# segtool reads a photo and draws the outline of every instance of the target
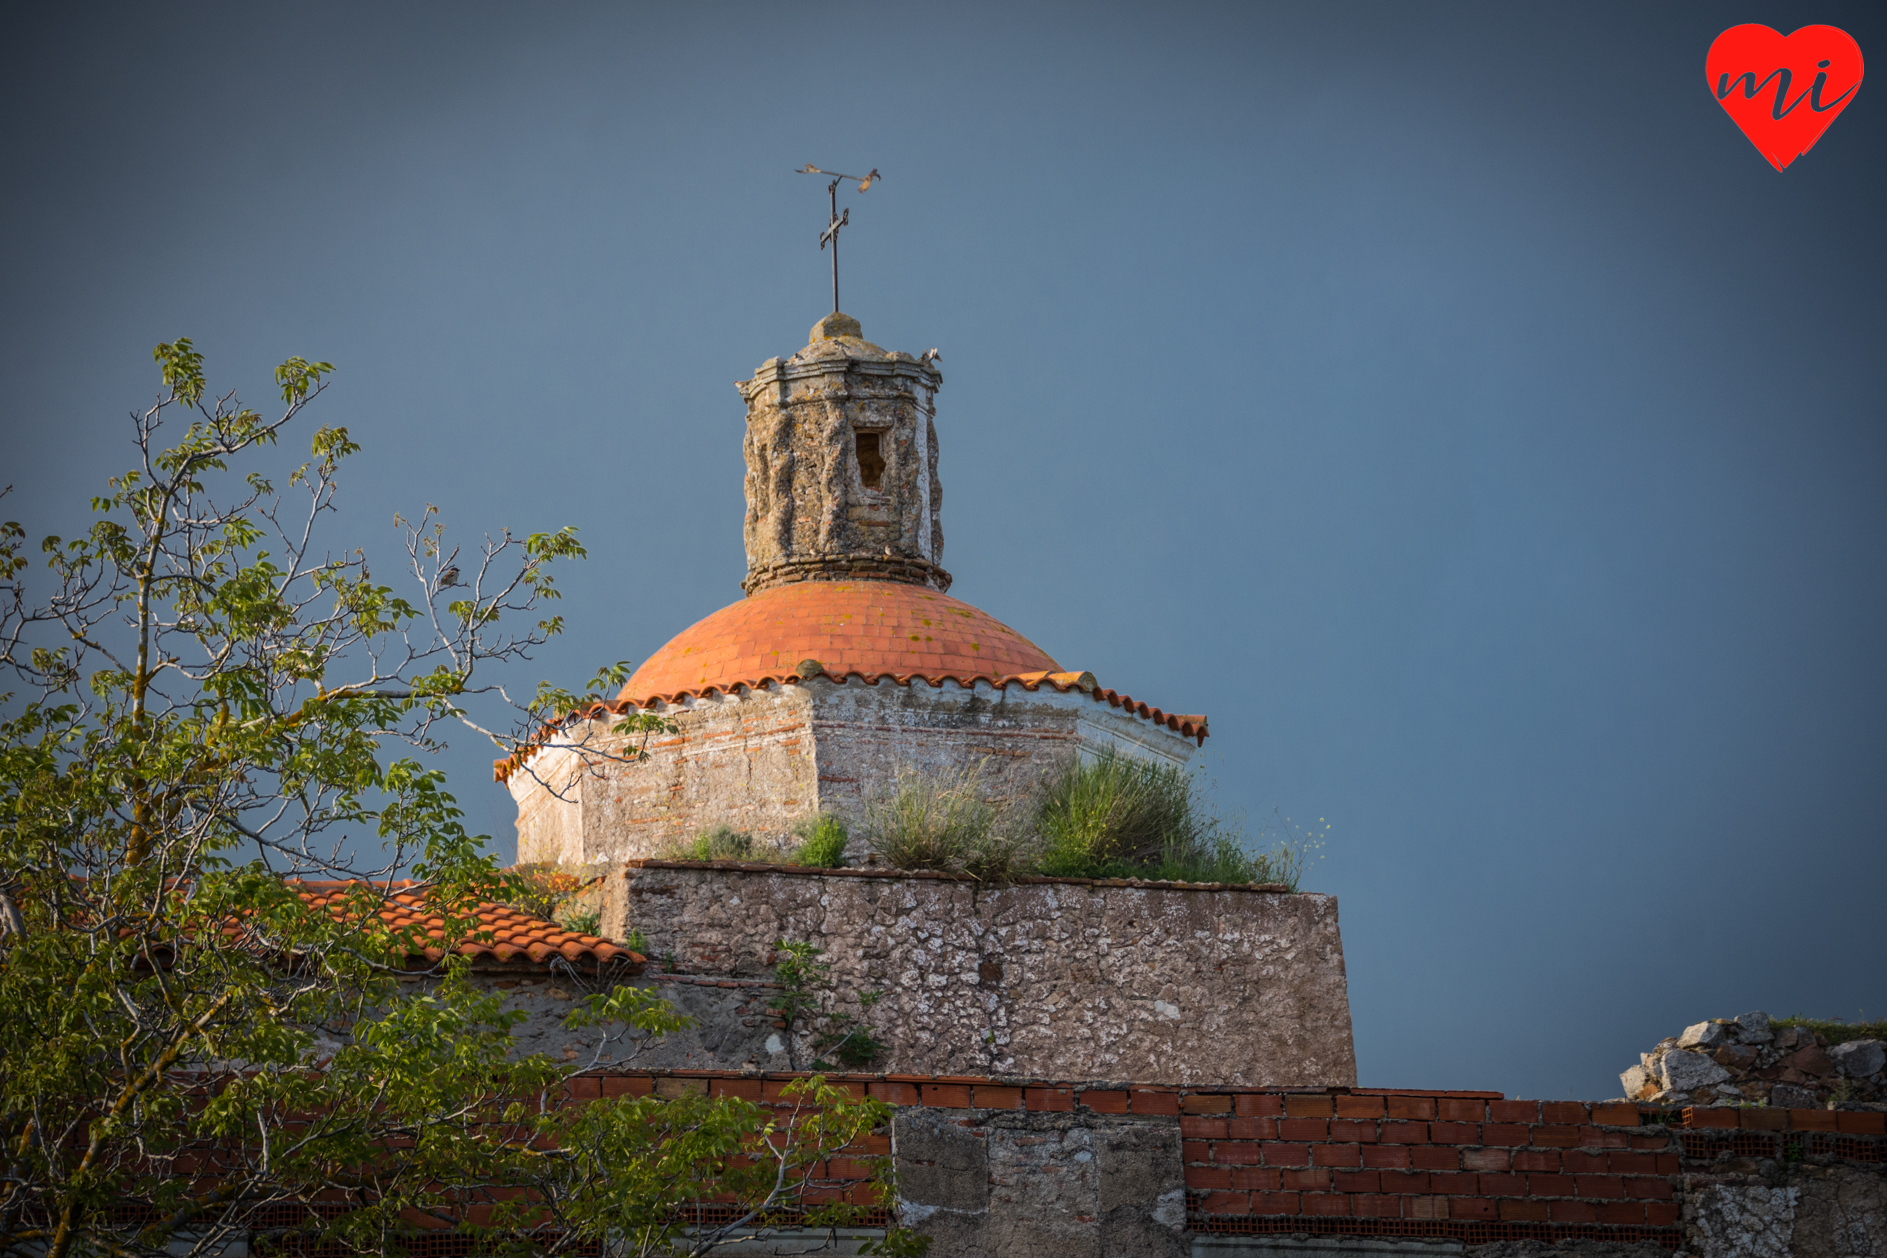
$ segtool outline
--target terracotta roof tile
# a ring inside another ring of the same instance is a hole
[[[631,973],[639,973],[647,958],[600,937],[578,934],[508,905],[482,903],[476,912],[489,941],[464,941],[455,950],[458,955],[474,958],[490,958],[500,962],[541,964],[555,952],[574,962],[585,964],[617,963]],[[369,884],[356,880],[322,881],[294,881],[290,882],[306,903],[342,916],[353,893],[364,887],[387,896],[377,915],[389,926],[401,928],[424,923],[427,938],[444,938],[444,920],[430,909],[430,886],[408,880],[384,884]],[[422,960],[435,963],[444,957],[443,949],[425,948],[408,963]]]
[[[1077,690],[1203,743],[1208,731],[1205,716],[1169,714],[1114,691],[1099,688],[1091,674],[1066,671],[1031,641],[977,608],[924,586],[891,581],[803,581],[762,590],[709,616],[677,635],[640,666],[607,708],[614,713],[716,692],[796,681],[800,663],[816,659],[828,676],[842,680],[855,675],[870,685],[888,676],[901,686],[920,680],[935,686],[949,679],[967,687],[981,681],[1000,689],[1016,683],[1031,691],[1046,683],[1058,691]],[[515,756],[495,762],[495,779],[504,782],[521,761]]]
[[[1019,633],[970,605],[921,585],[875,581],[812,581],[771,587],[722,609],[679,634],[640,666],[616,698],[639,706],[653,700],[751,682],[763,676],[789,674],[807,657],[869,675],[910,673],[920,645],[934,671],[943,662],[936,650],[937,624],[947,618],[961,623],[954,636],[980,643],[977,672],[994,676],[1060,668],[1051,657]]]

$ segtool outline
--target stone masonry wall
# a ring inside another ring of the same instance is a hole
[[[654,856],[666,846],[721,823],[776,845],[789,842],[794,821],[829,808],[858,830],[869,794],[906,765],[931,772],[976,769],[990,798],[1018,801],[1077,756],[1114,748],[1138,758],[1183,766],[1195,747],[1191,738],[1113,706],[1090,691],[959,683],[821,678],[707,695],[649,709],[676,724],[678,733],[650,736],[640,763],[592,756],[586,770],[573,743],[621,757],[625,741],[607,731],[620,716],[579,725],[523,762],[506,780],[519,809],[519,861],[578,865]]]
[[[1331,896],[1121,880],[1025,880],[1001,887],[939,874],[649,861],[631,863],[607,875],[601,933],[618,939],[639,931],[644,952],[678,974],[734,982],[770,976],[778,940],[812,942],[830,964],[841,1008],[862,1017],[888,1049],[878,1068],[932,1074],[1003,1074],[1277,1086],[1352,1085],[1355,1063],[1336,901]],[[868,990],[885,994],[868,1012],[857,997]],[[809,1043],[788,1046],[810,1061]]]

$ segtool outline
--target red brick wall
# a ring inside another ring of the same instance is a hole
[[[1280,1216],[1490,1224],[1516,1222],[1672,1229],[1680,1218],[1671,1179],[1679,1170],[1680,1154],[1668,1131],[1641,1128],[1637,1106],[1503,1100],[1480,1096],[1240,1094],[1230,1115],[1182,1118],[1187,1186],[1196,1195],[1194,1213],[1208,1218]],[[1419,1233],[1467,1235],[1484,1229],[1424,1227]]]
[[[1866,1162],[1887,1162],[1887,1114],[1817,1110],[1697,1109],[1666,1113],[1633,1104],[1506,1100],[1498,1093],[1361,1089],[1320,1093],[1246,1089],[1204,1089],[888,1075],[829,1077],[888,1103],[976,1111],[1019,1110],[1162,1119],[1179,1124],[1190,1229],[1203,1232],[1348,1234],[1452,1237],[1473,1244],[1505,1239],[1587,1237],[1680,1245],[1680,1173],[1704,1168],[1718,1157],[1780,1157],[1790,1149]],[[623,1074],[579,1079],[577,1096],[660,1093],[684,1088],[768,1102],[794,1077],[677,1071],[659,1075]],[[847,1165],[833,1162],[831,1192],[847,1191]]]

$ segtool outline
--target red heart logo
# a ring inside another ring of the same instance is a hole
[[[1857,44],[1846,32],[1829,25],[1804,26],[1786,37],[1766,25],[1744,24],[1725,30],[1713,43],[1705,60],[1708,83],[1717,100],[1767,160],[1780,172],[1811,147],[1854,98],[1863,77],[1863,60]]]

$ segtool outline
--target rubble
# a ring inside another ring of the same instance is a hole
[[[1887,1045],[1879,1039],[1855,1039],[1833,1044],[1808,1026],[1777,1026],[1760,1010],[1730,1019],[1709,1019],[1686,1028],[1680,1036],[1665,1039],[1619,1076],[1628,1100],[1673,1107],[1696,1106],[1767,1105],[1782,1108],[1887,1108]]]

